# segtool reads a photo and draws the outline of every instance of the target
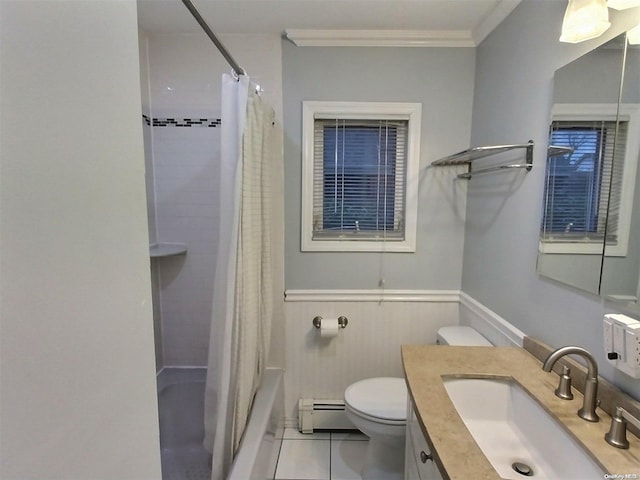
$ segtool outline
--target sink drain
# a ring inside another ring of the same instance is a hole
[[[519,462],[514,462],[512,465],[512,469],[519,474],[520,474],[524,476],[532,476],[534,475],[533,470],[529,465]]]

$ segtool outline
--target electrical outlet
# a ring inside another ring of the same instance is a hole
[[[604,349],[608,359],[615,364],[618,357],[618,353],[614,351],[613,342],[613,321],[609,318],[605,316],[603,323]]]
[[[620,324],[616,322],[613,326],[613,346],[614,352],[618,353],[618,358],[622,363],[626,363],[625,332],[625,326]]]
[[[640,321],[621,314],[606,314],[603,320],[604,330],[604,344],[605,352],[610,363],[623,372],[635,378],[640,378]]]
[[[628,325],[625,331],[625,335],[627,356],[626,369],[623,370],[631,376],[635,378],[640,378],[640,323]]]

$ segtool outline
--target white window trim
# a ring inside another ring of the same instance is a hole
[[[628,122],[627,142],[625,152],[624,171],[622,177],[622,187],[617,240],[617,245],[605,245],[604,254],[608,257],[623,257],[627,255],[634,194],[638,159],[640,148],[640,104],[621,104],[618,113],[617,104],[554,104],[552,111],[552,121],[595,120],[615,121],[618,116],[620,120]],[[539,252],[549,254],[580,254],[603,255],[603,242],[556,242],[548,241],[539,241]]]
[[[301,251],[397,252],[416,252],[417,213],[421,125],[421,103],[416,103],[303,101],[302,162]],[[314,120],[324,118],[409,120],[408,131],[405,200],[405,237],[403,241],[347,240],[313,240],[313,180]]]

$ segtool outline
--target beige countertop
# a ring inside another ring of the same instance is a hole
[[[442,376],[468,376],[511,377],[544,406],[547,411],[564,425],[569,433],[585,447],[608,474],[633,475],[626,478],[640,478],[640,440],[628,431],[627,436],[631,447],[627,450],[615,448],[605,442],[604,437],[610,426],[610,416],[599,408],[600,422],[592,423],[579,418],[576,413],[582,405],[583,396],[574,388],[574,400],[561,400],[553,394],[558,382],[558,374],[544,372],[539,361],[522,348],[510,347],[467,347],[424,345],[402,345],[402,359],[408,387],[424,435],[444,478],[457,479],[501,479],[475,442],[449,399],[442,380]]]

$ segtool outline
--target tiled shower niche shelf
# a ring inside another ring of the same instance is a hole
[[[149,245],[150,255],[151,258],[159,258],[180,255],[186,254],[187,250],[186,244],[180,243],[167,243],[162,242],[158,243],[154,243]]]
[[[521,144],[498,145],[474,147],[440,159],[431,163],[432,166],[468,165],[468,172],[459,174],[457,178],[462,178],[469,179],[474,175],[494,172],[506,169],[518,169],[523,168],[529,171],[532,169],[533,157],[533,140],[527,143]],[[522,149],[526,149],[526,160],[524,164],[513,164],[499,165],[473,170],[472,166],[474,161],[490,156],[495,155],[516,149]]]

